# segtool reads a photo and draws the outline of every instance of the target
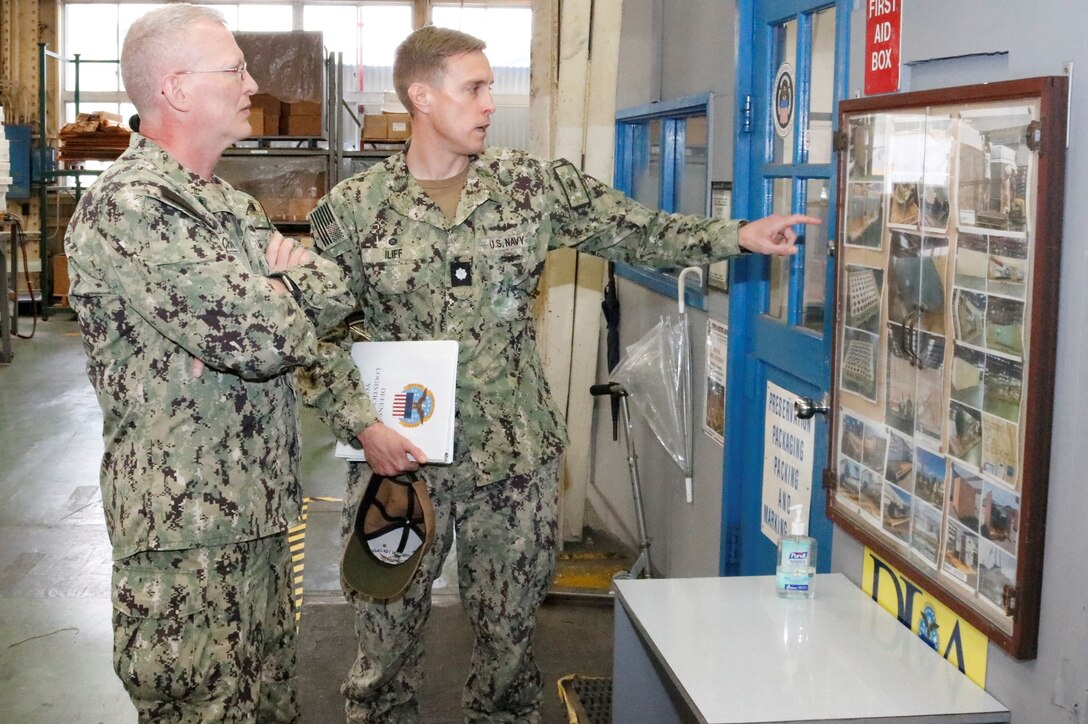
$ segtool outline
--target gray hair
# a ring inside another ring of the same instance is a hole
[[[485,42],[471,35],[452,29],[433,26],[425,26],[410,34],[396,49],[393,67],[394,86],[399,99],[410,114],[414,115],[414,107],[408,97],[408,89],[414,82],[426,82],[434,86],[440,85],[446,72],[446,61],[450,57],[473,51],[482,51],[486,46]]]
[[[129,98],[140,112],[144,112],[159,92],[161,66],[166,62],[175,60],[181,52],[177,46],[178,37],[200,22],[226,24],[224,16],[217,10],[185,3],[174,3],[149,12],[137,19],[130,27],[125,38],[121,55],[120,67],[122,79]]]

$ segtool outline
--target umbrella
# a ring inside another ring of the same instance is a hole
[[[601,304],[607,327],[606,345],[607,363],[609,374],[613,371],[619,362],[620,358],[619,333],[620,313],[620,304],[615,282],[614,269],[614,263],[608,262],[608,281],[604,291],[604,297]],[[613,396],[611,402],[613,441],[618,440],[619,397]]]
[[[625,355],[610,375],[610,379],[622,385],[628,392],[631,402],[646,420],[660,442],[685,475],[685,490],[687,502],[692,502],[692,455],[693,451],[690,350],[690,341],[683,294],[684,279],[688,273],[697,273],[702,279],[702,270],[698,267],[688,267],[682,271],[678,281],[678,296],[679,318],[673,319],[662,317],[652,329],[637,342],[627,347]]]
[[[692,419],[693,413],[690,334],[686,311],[684,288],[685,277],[689,274],[696,274],[701,285],[703,278],[702,267],[693,266],[684,268],[680,273],[677,282],[677,295],[678,311],[682,333],[679,368],[681,383],[680,407],[683,438],[686,452],[686,466],[684,466],[686,499],[689,504],[693,499],[692,486],[693,472],[692,465],[694,440]]]

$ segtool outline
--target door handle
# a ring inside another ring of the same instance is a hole
[[[808,397],[799,397],[794,400],[794,411],[798,418],[803,419],[807,419],[811,418],[818,413],[826,416],[830,410],[830,401],[826,392],[819,403],[814,402],[812,398]]]

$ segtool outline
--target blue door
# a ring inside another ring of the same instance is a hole
[[[786,446],[801,470],[782,465],[764,442],[779,434],[782,415],[791,415],[793,399],[805,397],[819,403],[830,390],[834,265],[827,252],[832,248],[837,190],[833,143],[837,102],[847,92],[846,65],[851,2],[844,0],[738,0],[737,120],[735,126],[734,204],[736,216],[755,219],[773,212],[800,212],[825,219],[824,225],[801,228],[802,242],[797,256],[779,258],[747,257],[732,264],[727,406],[728,434],[723,475],[722,574],[758,575],[774,572],[777,536],[768,531],[781,531],[783,509],[800,502],[819,547],[818,571],[829,571],[832,527],[826,516],[822,481],[827,459],[828,416],[817,414],[806,426],[812,440]],[[794,495],[776,507],[767,503],[776,487]],[[795,483],[810,475],[810,492]]]

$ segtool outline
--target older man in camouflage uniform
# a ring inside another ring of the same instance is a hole
[[[257,202],[211,174],[223,148],[248,135],[249,98],[258,88],[246,71],[243,55],[218,12],[187,5],[172,5],[139,18],[127,35],[120,65],[125,85],[140,114],[143,135],[133,134],[129,148],[85,194],[72,220],[66,242],[71,274],[71,303],[79,318],[91,378],[104,414],[105,453],[101,465],[101,486],[113,554],[114,666],[144,722],[290,722],[298,719],[295,679],[295,631],[287,528],[300,517],[300,450],[293,368],[314,363],[319,353],[318,337],[355,306],[337,267],[276,234]],[[362,396],[358,378],[342,378]]]
[[[358,656],[343,689],[349,721],[415,721],[419,716],[416,696],[421,680],[421,631],[430,607],[430,587],[457,532],[459,592],[477,636],[462,706],[468,721],[539,721],[542,681],[532,653],[535,616],[553,574],[557,532],[557,467],[567,434],[546,385],[532,322],[532,306],[547,251],[566,246],[611,259],[657,266],[707,263],[749,250],[785,254],[794,252],[791,225],[818,221],[805,216],[774,217],[747,224],[665,214],[642,207],[563,161],[547,162],[517,151],[485,151],[485,137],[494,107],[490,90],[493,78],[480,41],[457,31],[428,27],[413,33],[398,49],[393,72],[397,92],[414,119],[409,149],[337,186],[310,216],[321,253],[337,260],[359,300],[365,328],[375,340],[452,339],[460,341],[455,462],[450,467],[425,467],[436,513],[438,536],[407,594],[395,602],[370,601],[348,591],[357,613]],[[385,475],[415,468],[421,452],[376,419],[360,435],[370,467]],[[345,533],[369,474],[367,464],[351,465]]]

